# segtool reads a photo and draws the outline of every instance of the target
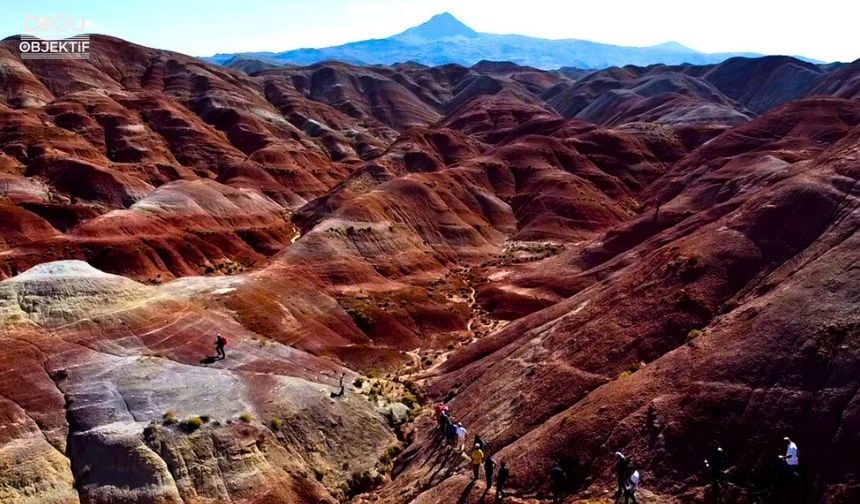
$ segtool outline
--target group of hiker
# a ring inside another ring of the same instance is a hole
[[[504,488],[509,476],[509,471],[504,461],[500,462],[496,471],[497,463],[488,452],[487,445],[477,433],[474,437],[469,456],[473,481],[478,480],[483,466],[486,482],[486,487],[489,492],[495,480],[497,502],[502,501],[505,495]],[[630,459],[621,452],[614,452],[617,489],[615,493],[615,504],[619,504],[623,498],[624,504],[637,504],[636,494],[641,478],[639,472]],[[459,454],[465,454],[467,429],[451,416],[449,406],[444,402],[440,402],[435,405],[434,412],[439,436],[448,448]],[[800,470],[797,444],[788,437],[782,439],[786,444],[785,454],[779,456],[780,461],[779,481],[781,485],[791,481],[803,481]],[[709,457],[704,460],[704,466],[714,487],[720,490],[724,479],[724,451],[718,442],[714,441],[711,446]],[[556,463],[550,471],[550,480],[554,503],[561,503],[565,489],[567,477],[562,466]],[[226,356],[224,349],[227,343],[226,338],[217,332],[215,343],[217,358],[223,360]],[[332,397],[338,397],[344,393],[343,378],[342,374],[339,394],[332,393]]]
[[[473,481],[478,480],[483,466],[486,479],[487,489],[491,489],[495,477],[497,503],[505,497],[504,487],[510,474],[505,462],[501,461],[496,473],[496,462],[489,454],[486,444],[479,435],[475,435],[470,455],[470,459]],[[615,504],[637,504],[636,495],[641,479],[640,473],[631,460],[620,451],[614,452],[617,489],[614,495]],[[467,429],[461,423],[452,418],[448,404],[440,402],[434,408],[438,431],[443,443],[456,452],[464,453]],[[802,481],[799,466],[798,449],[796,443],[786,436],[783,440],[786,444],[785,454],[780,456],[779,485],[784,484],[788,481]],[[725,475],[725,452],[717,440],[712,442],[708,458],[704,459],[704,466],[711,484],[718,489],[722,487]],[[550,483],[554,503],[561,503],[567,484],[567,476],[560,464],[556,463],[549,473]]]
[[[497,463],[489,453],[487,445],[477,433],[474,438],[469,456],[472,473],[472,481],[479,480],[481,468],[483,468],[486,482],[486,487],[488,491],[492,488],[494,481],[496,486],[496,502],[502,501],[505,495],[504,488],[509,476],[509,471],[505,462],[501,460],[496,471]],[[465,443],[467,430],[462,424],[451,417],[449,407],[443,402],[439,402],[434,409],[434,416],[437,421],[438,434],[444,444],[456,452],[461,454],[465,452]]]

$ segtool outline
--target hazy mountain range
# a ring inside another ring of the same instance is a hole
[[[277,64],[291,64],[306,65],[327,60],[336,60],[356,64],[389,64],[412,61],[427,65],[439,65],[453,63],[470,66],[482,60],[509,61],[519,64],[545,69],[572,67],[592,69],[631,64],[643,66],[659,63],[672,64],[688,63],[697,64],[717,63],[734,56],[760,56],[754,53],[701,53],[674,41],[647,47],[627,47],[575,39],[552,40],[513,34],[498,34],[480,33],[465,25],[448,12],[436,15],[424,23],[388,38],[365,40],[324,48],[305,48],[279,52],[222,53],[203,59],[223,65],[235,59],[255,59]]]

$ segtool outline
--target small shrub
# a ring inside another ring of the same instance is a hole
[[[364,383],[364,378],[359,376],[354,380],[353,385],[356,388],[362,388]]]
[[[273,418],[270,422],[271,431],[272,430],[276,432],[280,431],[283,427],[284,423],[281,419],[277,418]]]
[[[693,329],[688,332],[686,339],[687,343],[702,335],[703,331],[699,329]]]
[[[200,420],[204,423],[206,423],[210,422],[211,418],[211,416],[207,414],[208,415],[201,415],[199,416]]]
[[[177,421],[176,415],[174,411],[170,410],[168,410],[163,414],[162,419],[162,423],[165,425],[172,425],[176,423]]]
[[[159,430],[159,426],[153,422],[148,425],[144,428],[143,433],[144,439],[149,440],[153,438],[157,434]]]
[[[413,381],[408,379],[402,382],[406,390],[416,399],[416,403],[420,405],[426,402],[426,399],[420,386]]]
[[[384,479],[382,475],[375,471],[372,473],[368,470],[353,472],[347,483],[349,496],[354,496],[359,494],[368,492],[381,484]]]
[[[253,419],[252,415],[248,412],[244,412],[239,416],[239,420],[246,423],[250,423]]]
[[[363,307],[359,308],[350,308],[346,309],[347,314],[352,318],[357,327],[361,330],[366,333],[372,329],[373,319],[370,315],[365,312]]]
[[[392,445],[387,448],[380,457],[379,461],[377,465],[380,471],[385,472],[389,472],[393,465],[393,460],[402,452],[402,448],[398,445]]]
[[[622,380],[630,376],[631,374],[632,373],[628,370],[625,370],[618,374],[618,380]]]
[[[189,433],[193,432],[199,429],[204,423],[199,416],[193,416],[195,417],[190,417],[182,422],[181,426],[183,430]]]
[[[418,402],[415,396],[408,392],[400,398],[400,402],[407,406],[410,410],[416,407]]]
[[[433,362],[433,361],[432,357],[428,356],[423,359],[422,364],[427,367],[432,366]]]
[[[447,391],[445,395],[443,401],[444,402],[446,403],[453,399],[458,393],[459,392],[457,388],[453,388]]]

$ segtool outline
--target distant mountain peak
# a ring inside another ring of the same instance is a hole
[[[457,19],[448,12],[443,12],[432,17],[427,21],[421,24],[392,37],[405,42],[416,43],[422,43],[456,37],[477,37],[478,33]]]
[[[676,41],[669,41],[657,45],[651,46],[651,48],[660,49],[669,51],[686,52],[694,53],[696,51]]]
[[[628,47],[576,39],[545,39],[514,34],[478,33],[448,12],[442,12],[419,25],[387,38],[362,40],[331,47],[297,49],[275,53],[241,53],[244,58],[260,59],[273,64],[291,63],[307,65],[327,60],[336,60],[358,65],[391,64],[409,61],[432,66],[452,63],[467,66],[477,64],[482,60],[505,61],[541,69],[568,67],[595,69],[627,65],[646,66],[656,64],[698,64],[717,63],[734,56],[758,56],[750,53],[723,53],[709,54],[700,52],[673,41],[646,47]],[[226,64],[234,55],[220,54],[208,60],[220,64]]]

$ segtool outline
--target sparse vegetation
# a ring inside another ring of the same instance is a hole
[[[158,432],[160,428],[156,423],[152,422],[144,428],[143,433],[144,439],[148,441],[154,438]]]
[[[172,410],[168,410],[163,414],[162,419],[162,423],[165,425],[172,425],[177,423],[176,413]]]
[[[246,423],[250,423],[252,421],[253,417],[249,412],[244,412],[239,416],[239,420]]]
[[[411,380],[404,380],[402,383],[405,389],[415,398],[416,402],[416,406],[427,401],[421,389],[418,384]]]
[[[620,373],[619,374],[617,379],[620,380],[626,379],[628,377],[632,374],[629,370],[625,370]]]
[[[697,338],[703,334],[703,331],[699,329],[693,329],[688,332],[686,339],[687,343]]]
[[[365,381],[363,377],[359,376],[354,380],[353,385],[356,388],[360,389],[362,388]]]
[[[407,410],[406,415],[405,422],[408,423],[412,423],[417,419],[415,411],[416,410],[411,409]]]
[[[382,382],[378,380],[374,380],[371,385],[371,387],[369,393],[372,395],[382,395],[383,393],[383,384]]]
[[[418,404],[417,398],[411,393],[408,392],[400,398],[400,402],[407,406],[410,410],[415,408]]]
[[[179,425],[185,431],[189,433],[195,432],[197,430],[204,424],[203,420],[198,416],[194,416],[186,419]]]
[[[383,482],[384,478],[381,474],[375,471],[366,470],[353,472],[347,483],[348,491],[348,496],[354,496],[359,494],[368,492],[378,486]]]
[[[280,418],[273,418],[270,422],[270,427],[272,431],[276,432],[280,431],[283,427],[284,423]]]
[[[350,317],[351,317],[358,328],[365,333],[369,331],[373,322],[373,318],[366,312],[367,308],[366,306],[360,306],[347,308],[345,310]]]
[[[377,470],[383,474],[388,472],[392,469],[394,458],[402,452],[402,448],[398,445],[392,445],[387,448],[380,457],[377,466]]]
[[[447,403],[449,401],[453,399],[458,393],[460,391],[456,388],[451,388],[453,389],[448,390],[445,395],[443,401]]]

